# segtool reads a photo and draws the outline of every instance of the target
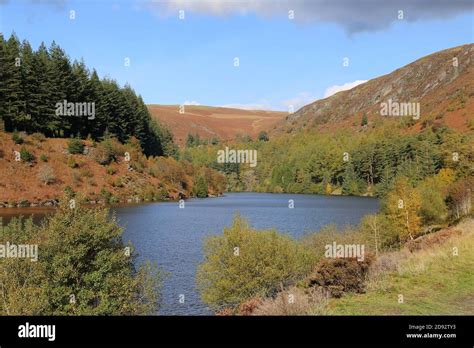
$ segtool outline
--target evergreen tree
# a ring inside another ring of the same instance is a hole
[[[360,192],[361,183],[359,178],[358,178],[353,166],[352,162],[348,162],[343,177],[342,192],[343,194],[352,195],[358,195]]]
[[[21,83],[21,68],[20,45],[19,41],[14,33],[7,41],[4,46],[4,59],[2,71],[3,78],[1,90],[3,110],[2,111],[6,131],[12,131],[16,128],[21,128],[21,123],[20,123],[22,108],[24,105]]]
[[[6,131],[24,130],[30,133],[41,132],[50,137],[65,137],[78,136],[82,138],[90,137],[95,140],[99,140],[108,132],[122,143],[127,142],[131,135],[139,140],[145,155],[155,155],[177,156],[178,152],[170,131],[153,120],[144,102],[128,84],[121,88],[116,81],[108,78],[100,79],[96,71],[90,72],[83,61],[71,63],[65,52],[53,41],[48,51],[43,42],[35,53],[26,39],[21,45],[14,34],[6,41],[0,34],[0,113]],[[56,105],[66,103],[81,103],[94,103],[95,115],[69,115],[66,109],[62,114],[56,112]]]

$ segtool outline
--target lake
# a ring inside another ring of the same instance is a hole
[[[273,228],[297,238],[307,233],[319,230],[322,226],[334,223],[341,227],[350,224],[357,224],[364,215],[378,211],[379,203],[377,199],[362,197],[304,195],[292,194],[242,193],[227,193],[224,197],[186,200],[184,208],[179,208],[178,202],[164,202],[114,207],[119,223],[125,228],[123,239],[133,243],[139,256],[137,262],[148,260],[154,261],[170,275],[164,280],[162,304],[158,314],[165,315],[205,315],[213,313],[200,301],[199,294],[195,287],[195,273],[198,265],[203,259],[202,246],[203,240],[207,235],[221,234],[225,226],[230,226],[234,215],[239,213],[248,220],[253,227],[261,229]],[[19,210],[13,209],[0,209],[0,216],[4,216],[4,224],[14,215],[34,213],[37,220],[49,210],[24,208]],[[289,200],[293,200],[295,208],[289,209]]]

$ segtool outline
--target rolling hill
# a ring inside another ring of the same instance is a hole
[[[284,118],[287,114],[286,112],[254,110],[248,110],[220,107],[186,105],[183,113],[179,113],[179,105],[148,105],[148,109],[153,117],[169,127],[174,134],[175,142],[180,146],[184,145],[188,134],[198,134],[203,139],[219,138],[225,140],[233,139],[238,134],[244,135],[257,136],[260,131],[270,129]]]

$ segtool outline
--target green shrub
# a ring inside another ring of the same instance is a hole
[[[15,131],[12,135],[12,139],[15,143],[16,144],[22,144],[24,141],[24,139],[18,134],[19,133]]]
[[[159,201],[161,201],[166,199],[170,196],[169,195],[168,191],[164,188],[160,188],[156,193],[155,191],[154,200]]]
[[[79,167],[78,166],[78,165],[74,158],[75,157],[70,156],[67,163],[68,167],[73,168]]]
[[[117,178],[114,182],[113,180],[112,186],[121,188],[125,186],[124,185],[122,178]]]
[[[30,162],[34,161],[34,155],[29,152],[25,147],[22,147],[20,150],[20,159],[25,162]]]
[[[75,197],[75,193],[73,189],[72,189],[69,185],[64,188],[64,192],[66,196],[66,198],[70,199],[74,197]]]
[[[313,253],[308,249],[288,236],[279,234],[276,230],[257,231],[251,228],[246,221],[239,216],[236,216],[231,227],[224,228],[223,235],[207,237],[204,244],[204,262],[199,266],[197,274],[197,283],[201,293],[203,301],[213,308],[218,309],[225,307],[235,307],[249,298],[258,297],[265,297],[273,295],[283,286],[287,286],[305,277],[313,267],[315,261]]]
[[[263,131],[261,131],[258,135],[257,139],[259,140],[257,141],[269,141],[269,137],[267,132]]]
[[[204,177],[200,176],[197,181],[195,186],[193,189],[196,196],[196,197],[201,198],[206,198],[208,195],[208,186],[207,182]]]
[[[40,157],[40,160],[44,162],[47,162],[48,160],[47,156],[44,154],[43,153]]]
[[[106,203],[111,204],[115,203],[118,201],[116,197],[109,191],[104,188],[102,188],[100,192],[100,194],[104,199]]]
[[[129,256],[121,239],[122,229],[110,216],[108,210],[103,208],[86,208],[76,204],[76,209],[70,209],[66,201],[56,213],[52,214],[41,227],[35,226],[31,218],[27,220],[13,219],[7,226],[0,230],[0,240],[7,240],[15,244],[38,244],[39,262],[33,262],[29,259],[0,258],[0,284],[2,284],[2,301],[0,301],[0,315],[139,315],[156,313],[159,297],[162,273],[158,268],[147,263],[136,270],[132,250]],[[71,295],[74,295],[75,303],[70,303]]]
[[[71,154],[83,154],[85,145],[84,144],[80,139],[75,138],[71,138],[68,142],[68,152]]]
[[[107,167],[107,174],[112,175],[116,174],[117,173],[117,169],[112,167]]]

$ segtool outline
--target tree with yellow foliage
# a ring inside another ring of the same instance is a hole
[[[383,209],[389,220],[399,233],[401,241],[414,238],[420,230],[421,222],[420,212],[422,203],[421,198],[417,190],[412,187],[406,177],[400,177],[395,180],[392,190],[387,195],[385,200]]]

